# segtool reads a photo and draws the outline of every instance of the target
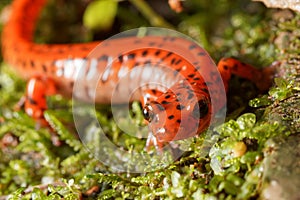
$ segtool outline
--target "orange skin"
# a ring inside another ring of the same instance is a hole
[[[45,97],[57,93],[67,96],[72,95],[76,72],[78,72],[77,61],[84,62],[89,66],[82,72],[86,76],[81,81],[82,86],[78,91],[74,91],[77,98],[87,101],[94,101],[98,103],[111,103],[112,92],[114,88],[119,87],[117,91],[120,97],[116,103],[124,103],[126,96],[131,95],[133,91],[128,91],[128,88],[134,88],[138,85],[146,83],[152,77],[156,82],[162,77],[167,88],[163,89],[153,85],[146,85],[136,92],[131,100],[141,100],[144,107],[143,111],[145,118],[149,123],[149,134],[147,146],[155,145],[159,150],[166,143],[191,137],[201,133],[208,127],[216,112],[226,105],[221,100],[226,90],[232,73],[255,82],[260,89],[267,89],[270,85],[271,70],[261,71],[232,58],[223,59],[219,62],[217,71],[213,62],[205,50],[186,39],[173,37],[146,36],[142,38],[131,37],[114,39],[107,42],[102,42],[104,48],[98,50],[95,56],[97,60],[97,68],[92,67],[93,60],[87,56],[100,42],[95,42],[80,44],[50,44],[34,44],[33,39],[33,32],[37,18],[47,0],[14,0],[12,7],[12,12],[8,21],[4,28],[2,36],[2,47],[4,59],[14,67],[18,74],[29,81],[25,97],[25,112],[37,120],[43,122],[43,113],[47,108]],[[132,78],[120,86],[116,84],[120,78],[119,71],[124,70],[139,70],[131,73]],[[113,60],[110,69],[106,67],[109,60]],[[126,53],[129,45],[134,50]],[[94,96],[90,94],[95,88],[97,92]],[[212,99],[216,99],[214,107],[211,103]],[[151,69],[152,75],[145,76]],[[190,56],[181,57],[189,52]],[[164,47],[172,48],[166,51]],[[156,81],[155,74],[159,75]],[[166,70],[159,66],[165,66]],[[100,77],[101,81],[96,82]],[[151,62],[151,66],[147,65]]]

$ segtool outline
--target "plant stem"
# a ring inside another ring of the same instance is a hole
[[[148,20],[152,26],[164,27],[167,28],[174,29],[174,28],[171,24],[166,21],[159,15],[143,0],[129,0],[142,14]]]

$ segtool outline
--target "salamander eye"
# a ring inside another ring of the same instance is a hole
[[[208,102],[202,99],[203,100],[199,100],[195,106],[193,110],[193,116],[196,118],[203,118],[207,115],[209,110],[208,103]]]
[[[143,113],[144,119],[150,122],[151,122],[154,116],[154,114],[152,110],[152,107],[150,105],[146,105],[143,110]]]

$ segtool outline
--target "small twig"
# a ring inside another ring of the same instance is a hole
[[[164,27],[167,28],[174,29],[174,28],[171,24],[166,21],[159,15],[143,0],[129,0],[142,14],[148,20],[152,26]]]

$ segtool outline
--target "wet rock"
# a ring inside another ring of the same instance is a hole
[[[260,1],[264,3],[267,7],[278,8],[287,8],[300,12],[300,4],[299,0],[252,0],[255,1]]]
[[[264,175],[262,185],[261,198],[265,200],[300,200],[300,190],[299,192],[300,184],[300,133],[294,134],[287,137],[280,137],[274,138],[268,141],[265,153],[266,153],[266,158],[263,163]]]

